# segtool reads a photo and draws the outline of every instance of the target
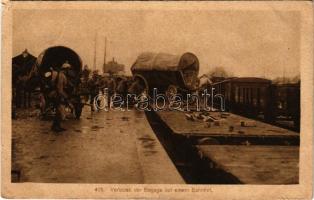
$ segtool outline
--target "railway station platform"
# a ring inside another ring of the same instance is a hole
[[[121,183],[150,184],[148,183],[181,184],[184,182],[177,170],[153,132],[143,112],[131,111],[122,112],[114,111],[103,111],[91,113],[89,108],[85,107],[80,120],[69,119],[62,124],[68,130],[59,134],[50,131],[51,121],[42,121],[37,118],[29,118],[14,120],[12,121],[13,153],[14,151],[12,165],[14,182],[68,183]]]

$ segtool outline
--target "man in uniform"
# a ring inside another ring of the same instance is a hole
[[[49,75],[47,73],[51,73],[51,80],[52,90],[48,95],[48,97],[52,99],[56,112],[51,129],[56,132],[59,132],[67,130],[61,127],[61,121],[66,118],[65,117],[65,106],[67,103],[68,96],[65,91],[64,89],[66,88],[67,83],[67,79],[64,72],[72,66],[69,63],[65,62],[62,66],[60,71],[52,70],[51,71],[46,73],[47,75],[44,76],[48,77]]]
[[[88,85],[90,93],[90,98],[91,110],[93,113],[94,109],[94,101],[96,96],[98,95],[99,91],[99,82],[98,71],[97,70],[93,71],[93,73],[92,78],[88,81]]]
[[[111,102],[111,98],[115,95],[116,91],[116,83],[115,79],[111,76],[112,77],[109,77],[107,82],[108,94],[108,104],[110,108]]]

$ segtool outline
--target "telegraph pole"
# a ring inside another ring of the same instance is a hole
[[[97,32],[95,33],[94,46],[94,58],[93,69],[96,70],[96,56],[97,50],[96,52],[97,38]]]
[[[106,49],[107,39],[105,36],[105,45],[104,49],[105,47],[104,52],[104,60],[103,69],[103,73],[105,73],[106,59]]]

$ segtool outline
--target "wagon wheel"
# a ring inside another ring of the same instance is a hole
[[[166,95],[168,99],[172,98],[174,96],[178,93],[177,87],[173,85],[169,85],[166,91]]]

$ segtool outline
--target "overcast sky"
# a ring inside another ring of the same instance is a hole
[[[118,62],[126,65],[127,72],[130,73],[129,69],[139,54],[147,51],[180,54],[188,51],[194,53],[200,60],[200,74],[205,73],[214,67],[220,66],[237,76],[265,76],[271,78],[284,75],[294,76],[299,74],[300,62],[300,26],[300,17],[298,13],[294,12],[252,11],[248,12],[240,11],[177,11],[147,10],[143,11],[117,10],[113,11],[103,10],[15,10],[13,14],[13,56],[18,55],[26,48],[37,57],[45,49],[51,46],[60,45],[70,47],[80,55],[84,64],[93,65],[95,38],[97,32],[97,66],[101,70],[104,54],[104,38],[107,37],[107,61],[114,57]]]

